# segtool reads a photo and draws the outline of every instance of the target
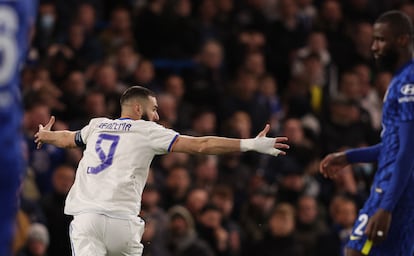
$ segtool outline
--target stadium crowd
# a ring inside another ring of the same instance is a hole
[[[147,222],[143,238],[144,256],[249,256],[253,255],[304,256],[341,255],[360,207],[367,197],[375,166],[371,164],[354,165],[346,169],[333,181],[324,178],[318,173],[319,160],[329,152],[377,143],[380,135],[382,99],[393,74],[375,68],[371,55],[372,23],[382,11],[394,9],[402,10],[414,19],[414,3],[394,0],[190,0],[41,0],[39,7],[35,33],[27,62],[22,71],[22,87],[25,111],[23,124],[27,162],[27,173],[23,181],[14,250],[18,256],[40,255],[61,256],[70,255],[69,226],[72,218],[63,214],[64,199],[74,180],[76,167],[82,153],[81,149],[66,150],[47,145],[37,150],[33,138],[39,123],[46,124],[51,114],[57,117],[56,129],[81,129],[94,117],[118,118],[120,94],[131,85],[143,84],[158,94],[160,124],[193,136],[214,135],[242,138],[254,137],[267,123],[271,124],[271,136],[288,136],[290,147],[287,157],[273,157],[251,153],[191,157],[185,154],[173,153],[155,159],[143,195],[141,217]]]

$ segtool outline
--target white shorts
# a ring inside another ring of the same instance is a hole
[[[135,219],[128,220],[112,218],[104,215],[89,213],[76,215],[70,225],[70,235],[72,251],[72,255],[77,256],[141,256],[143,251],[143,245],[141,244],[141,240],[145,224],[143,220],[138,217]]]

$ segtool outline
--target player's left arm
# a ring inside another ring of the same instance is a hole
[[[399,122],[399,127],[398,138],[400,144],[390,181],[389,182],[388,188],[384,193],[379,209],[371,218],[368,224],[366,231],[369,238],[375,243],[380,242],[386,238],[391,220],[391,214],[405,189],[407,186],[414,169],[414,159],[412,156],[412,148],[414,144],[414,120],[412,121],[403,121]],[[378,231],[383,232],[384,236],[378,236]]]
[[[239,152],[254,151],[275,156],[279,155],[283,155],[287,154],[282,150],[290,148],[285,142],[289,139],[285,137],[281,137],[271,138],[266,136],[271,126],[266,125],[264,129],[259,133],[257,137],[249,139],[238,139],[222,137],[212,136],[195,137],[191,136],[184,136],[180,135],[172,146],[172,150],[170,151],[194,154],[223,154],[235,152]]]
[[[55,122],[55,118],[53,115],[45,126],[39,123],[39,131],[34,135],[36,144],[38,149],[45,143],[54,145],[58,147],[65,148],[71,148],[77,146],[76,141],[76,136],[77,132],[73,131],[64,130],[60,131],[51,131],[51,128]]]

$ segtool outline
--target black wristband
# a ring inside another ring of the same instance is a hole
[[[86,145],[83,141],[81,135],[81,131],[79,130],[80,131],[76,131],[75,138],[75,144],[79,147],[84,147]]]

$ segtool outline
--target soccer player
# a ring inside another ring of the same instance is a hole
[[[141,255],[143,246],[140,242],[144,227],[144,221],[136,215],[140,212],[141,195],[147,178],[149,167],[154,156],[171,152],[178,152],[208,154],[221,154],[239,151],[247,151],[251,150],[276,156],[286,154],[281,149],[288,148],[286,137],[271,138],[265,137],[270,128],[268,124],[256,138],[248,139],[235,139],[220,137],[194,137],[181,135],[154,122],[158,120],[157,101],[153,92],[143,87],[133,86],[126,90],[121,97],[121,117],[115,120],[104,118],[96,118],[91,120],[89,124],[79,131],[49,131],[55,121],[53,116],[45,127],[39,124],[39,132],[35,134],[35,141],[40,148],[42,143],[48,143],[61,147],[87,146],[77,169],[75,182],[66,198],[65,213],[74,216],[70,229],[72,248],[74,255]]]
[[[413,155],[414,147],[414,73],[413,48],[413,26],[410,18],[401,12],[395,11],[389,11],[380,16],[374,24],[373,41],[371,49],[375,59],[378,64],[394,73],[394,77],[390,83],[384,98],[381,143],[370,147],[329,154],[321,161],[320,168],[321,173],[331,178],[346,165],[359,162],[378,162],[378,169],[374,178],[369,197],[360,211],[348,243],[346,252],[346,256],[367,255],[387,255],[400,256],[413,255],[414,249],[414,159]]]
[[[22,113],[22,109],[20,97],[20,68],[25,59],[29,44],[31,29],[34,24],[37,5],[35,0],[0,0],[0,135],[0,203],[1,207],[0,214],[0,255],[11,255],[11,243],[13,236],[14,222],[18,207],[18,190],[20,185],[20,181],[24,170],[24,161],[21,147],[23,142],[21,131]]]

